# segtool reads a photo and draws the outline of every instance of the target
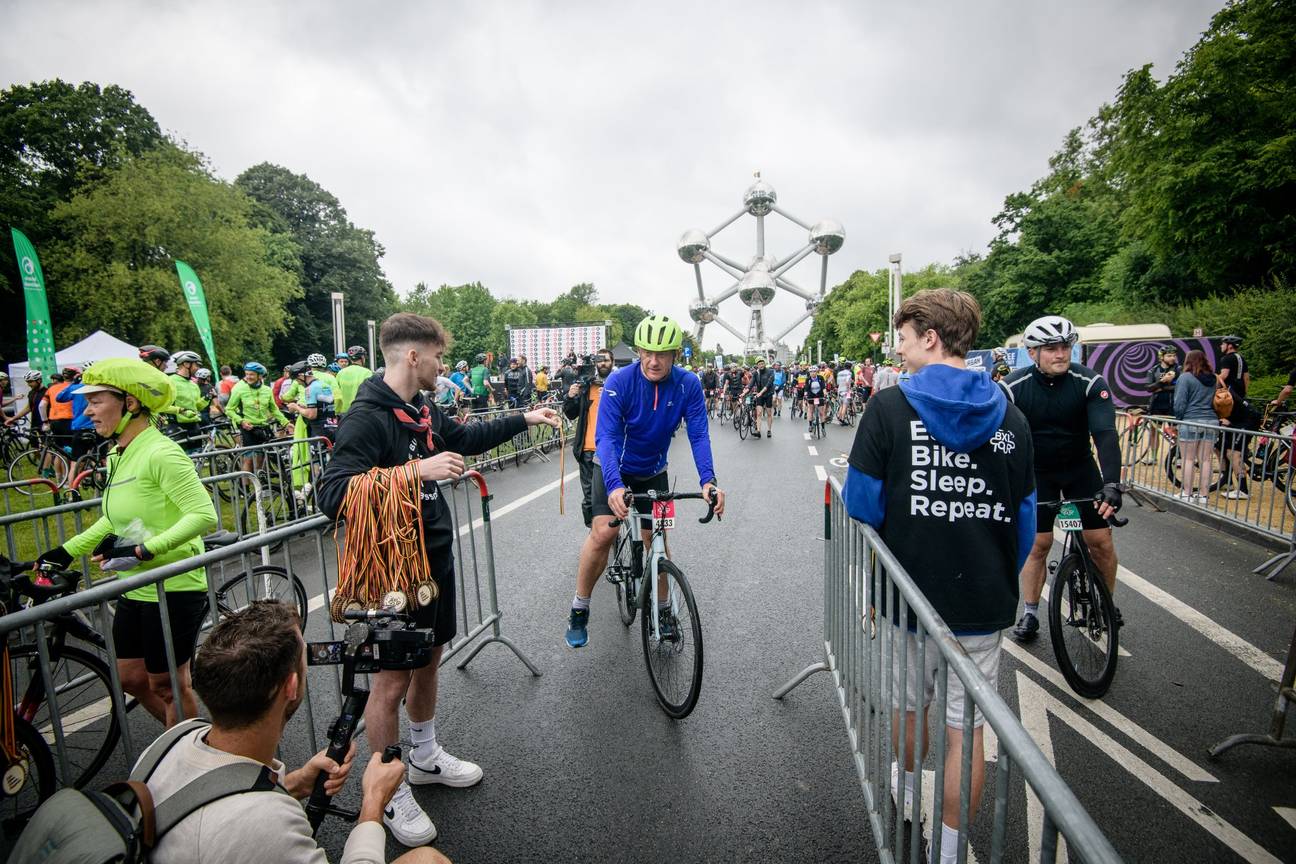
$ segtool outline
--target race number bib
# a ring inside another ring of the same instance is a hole
[[[1078,531],[1082,530],[1082,523],[1080,514],[1078,508],[1073,504],[1069,503],[1062,506],[1058,512],[1056,520],[1056,524],[1058,528],[1064,531]]]
[[[673,529],[675,526],[675,510],[673,501],[658,501],[653,503],[653,518],[655,523],[666,529]]]

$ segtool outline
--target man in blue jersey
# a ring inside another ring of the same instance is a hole
[[[703,495],[714,498],[716,515],[724,514],[724,493],[718,488],[713,467],[704,394],[699,378],[674,365],[682,340],[682,332],[674,321],[664,316],[648,316],[635,329],[634,342],[640,360],[614,371],[605,381],[599,402],[595,435],[596,461],[592,470],[590,495],[593,517],[590,532],[581,549],[576,590],[564,641],[571,648],[583,647],[588,641],[589,600],[594,586],[607,566],[608,553],[618,531],[610,522],[626,518],[629,510],[624,498],[626,488],[636,493],[668,490],[667,457],[673,431],[684,420]],[[650,543],[651,520],[643,520],[644,543]]]

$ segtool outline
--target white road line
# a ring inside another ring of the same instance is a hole
[[[811,440],[812,438],[811,434],[808,432],[804,433],[803,432],[804,439],[807,440]]]
[[[1046,692],[1018,670],[1017,675],[1019,712],[1023,727],[1044,754],[1051,765],[1056,766],[1047,711],[1043,699]],[[1041,857],[1041,836],[1044,811],[1041,803],[1028,783],[1026,787],[1027,819],[1027,828],[1029,851],[1028,860],[1039,861]],[[1065,840],[1058,843],[1058,858],[1064,862],[1068,860]],[[1010,646],[1008,640],[1003,640],[1004,646]]]
[[[1273,808],[1276,813],[1290,824],[1294,828],[1296,828],[1296,808],[1288,807],[1276,807]]]
[[[1076,701],[1147,750],[1188,779],[1195,782],[1219,782],[1217,778],[1133,721],[1101,700],[1084,700],[1073,694],[1060,673],[1022,648],[1008,637],[1001,642],[1008,653],[1061,691],[1073,696]]]
[[[818,454],[817,448],[809,444],[807,448],[809,452],[809,455],[813,456],[817,456]]]
[[[817,478],[819,482],[826,482],[828,478],[828,474],[822,465],[816,464],[814,467]]]
[[[1063,703],[1020,671],[1017,675],[1019,698],[1023,706],[1032,705],[1030,724],[1023,715],[1023,723],[1052,762],[1053,758],[1051,745],[1046,747],[1033,727],[1048,726],[1046,713],[1051,713],[1070,726],[1122,768],[1246,861],[1279,864],[1277,858],[1201,802]],[[1032,845],[1037,843],[1038,832],[1036,824],[1028,818]],[[1038,860],[1038,849],[1033,849],[1031,859]],[[1033,795],[1028,791],[1028,810]]]
[[[1283,667],[1280,662],[1207,616],[1123,566],[1118,566],[1118,580],[1122,582],[1230,653],[1267,679],[1273,681],[1280,681]],[[1062,534],[1055,528],[1054,533],[1055,539],[1062,540]]]

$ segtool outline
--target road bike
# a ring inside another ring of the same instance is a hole
[[[809,424],[808,429],[813,439],[821,439],[825,437],[826,433],[826,425],[823,419],[823,415],[825,412],[821,410],[822,406],[816,401],[806,400],[806,411],[809,417]]]
[[[1094,498],[1078,498],[1039,503],[1055,514],[1055,525],[1064,532],[1061,556],[1047,565],[1051,579],[1047,610],[1051,643],[1060,669],[1071,688],[1079,695],[1093,700],[1107,693],[1115,674],[1118,656],[1119,625],[1111,592],[1095,564],[1084,538],[1079,507],[1094,507]],[[1114,516],[1107,520],[1109,525],[1120,528],[1129,522]]]
[[[7,464],[7,480],[12,483],[43,477],[63,489],[68,482],[72,471],[71,447],[51,433],[33,429],[29,435],[29,446],[12,457]],[[42,488],[29,485],[16,487],[24,494],[33,495]]]
[[[665,532],[674,525],[674,502],[681,500],[706,500],[709,509],[699,524],[709,523],[714,514],[714,501],[699,493],[652,492],[639,494],[625,493],[630,512],[626,519],[611,522],[620,528],[604,578],[615,585],[620,619],[628,628],[639,616],[644,659],[656,697],[664,713],[677,720],[688,716],[697,704],[703,677],[703,641],[700,616],[692,590],[682,570],[666,556]],[[640,523],[650,519],[652,523],[650,543],[645,556]]]
[[[745,440],[749,434],[757,438],[759,433],[754,396],[749,395],[743,398],[742,403],[734,417],[734,425],[741,440]]]

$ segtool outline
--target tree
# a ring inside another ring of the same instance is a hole
[[[476,355],[492,349],[491,336],[492,314],[497,303],[488,290],[478,282],[457,286],[442,285],[433,292],[425,283],[419,283],[402,305],[403,309],[435,318],[445,326],[453,338],[452,353],[454,358],[472,361]]]
[[[488,342],[490,349],[498,356],[507,355],[509,351],[509,342],[506,328],[537,326],[538,322],[533,308],[522,302],[512,299],[504,299],[496,303],[492,311]]]
[[[218,357],[236,362],[267,357],[273,337],[285,327],[284,305],[300,294],[294,271],[298,250],[289,238],[252,225],[253,203],[239,190],[212,177],[199,156],[168,144],[142,154],[107,172],[102,180],[54,209],[54,228],[61,239],[53,244],[45,261],[50,287],[51,312],[60,341],[77,340],[100,327],[137,344],[158,343],[172,350],[197,349],[200,344],[173,265],[177,258],[191,264],[203,280]]]
[[[234,183],[259,204],[258,217],[263,227],[292,239],[300,250],[300,295],[288,305],[288,326],[275,340],[274,355],[279,365],[302,359],[314,350],[332,354],[333,343],[331,293],[340,292],[345,295],[346,344],[368,345],[366,319],[380,322],[397,308],[394,290],[381,269],[380,260],[384,251],[372,232],[352,225],[338,199],[304,174],[296,174],[280,166],[264,163],[245,170]]]
[[[136,104],[130,92],[115,86],[103,87],[87,82],[77,86],[58,80],[14,86],[0,93],[0,228],[19,227],[43,255],[55,238],[51,217],[56,204],[69,201],[77,190],[103,177],[105,172],[161,143],[164,139],[156,122],[146,109]],[[0,246],[0,319],[10,322],[22,321],[26,314],[12,247],[6,239]],[[19,359],[27,353],[23,327],[0,328],[0,358]]]

